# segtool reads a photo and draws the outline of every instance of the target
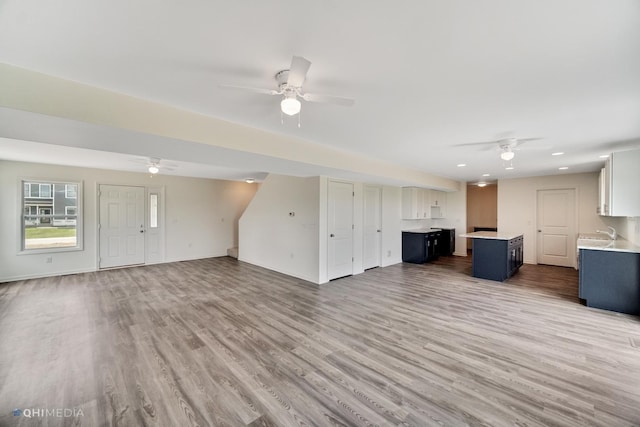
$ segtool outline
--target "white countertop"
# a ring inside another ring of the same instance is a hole
[[[581,239],[578,244],[578,249],[586,249],[595,250],[612,251],[625,252],[636,253],[640,253],[640,246],[635,245],[627,240],[623,239],[611,240],[583,240]]]
[[[439,228],[419,228],[421,229],[416,229],[402,230],[403,232],[420,233],[431,233],[439,231],[441,231],[441,229]]]
[[[483,231],[479,231],[477,232],[473,232],[462,234],[458,237],[477,238],[483,239],[504,240],[510,240],[524,235],[521,233],[501,232]]]

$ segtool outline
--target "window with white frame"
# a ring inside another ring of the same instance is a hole
[[[61,182],[45,180],[23,180],[21,186],[22,190],[21,203],[21,222],[20,226],[21,242],[20,251],[24,253],[75,250],[82,249],[81,182]]]
[[[24,194],[29,198],[39,199],[42,198],[51,198],[51,184],[45,183],[24,183]]]
[[[68,198],[77,198],[77,184],[65,184],[65,197]]]

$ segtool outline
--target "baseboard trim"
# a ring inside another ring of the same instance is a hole
[[[50,277],[70,275],[75,274],[79,274],[93,272],[98,271],[94,268],[90,268],[88,269],[84,269],[64,271],[60,272],[44,273],[30,274],[26,275],[14,276],[4,278],[0,278],[0,283],[5,283],[18,281]]]

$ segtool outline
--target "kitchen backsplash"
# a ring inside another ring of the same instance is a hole
[[[408,230],[428,228],[432,227],[433,220],[431,219],[422,219],[420,220],[402,220],[401,229],[404,230]]]

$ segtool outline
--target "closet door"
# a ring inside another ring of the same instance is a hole
[[[353,274],[353,211],[354,187],[352,183],[348,183],[336,181],[329,181],[328,186],[328,276],[329,280]]]

